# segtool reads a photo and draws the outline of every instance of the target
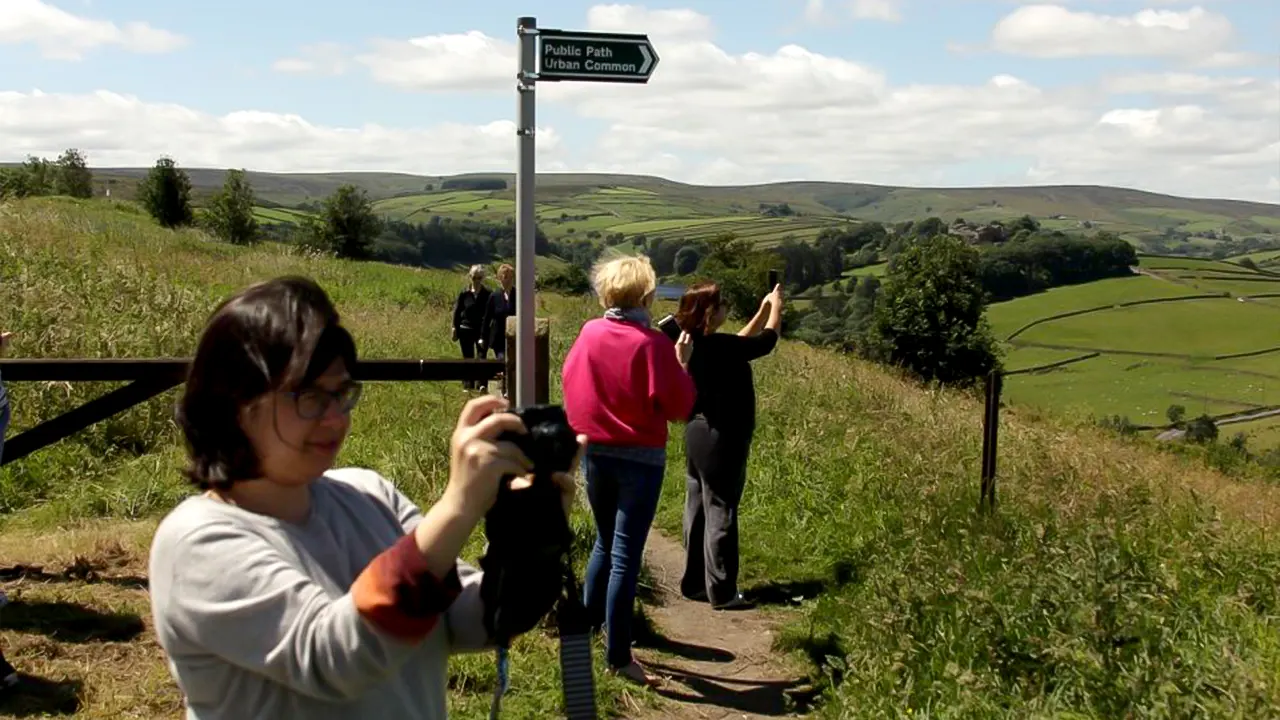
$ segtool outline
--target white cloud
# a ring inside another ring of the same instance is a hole
[[[713,23],[700,13],[611,6],[591,14],[590,28],[650,32],[663,61],[647,86],[549,82],[538,87],[538,103],[587,120],[581,127],[539,129],[540,170],[567,169],[656,174],[683,181],[739,184],[784,179],[839,180],[902,185],[951,184],[956,176],[974,177],[974,184],[998,181],[973,168],[1016,165],[1031,180],[1056,183],[1121,185],[1183,195],[1236,197],[1280,202],[1280,193],[1268,185],[1280,166],[1280,87],[1270,80],[1164,73],[1116,75],[1083,86],[1039,87],[1007,71],[975,84],[896,85],[880,69],[792,44],[762,52],[729,52],[715,43]],[[267,170],[375,169],[431,173],[515,168],[512,126],[507,120],[480,127],[447,125],[410,130],[320,127],[296,117],[252,113],[214,117],[186,109],[107,94],[64,97],[0,94],[0,135],[14,160],[29,152],[54,154],[73,144],[85,148],[94,163],[150,164],[159,152],[171,152],[185,165],[242,166]],[[475,32],[382,42],[359,58],[378,82],[415,91],[466,88],[514,96],[514,43]],[[1131,93],[1151,96],[1151,101],[1128,102]],[[403,153],[403,147],[423,148],[427,155]]]
[[[822,21],[826,16],[824,0],[807,0],[804,8],[803,15],[805,21],[812,23],[817,23]]]
[[[126,22],[122,26],[110,21],[93,19],[75,15],[41,0],[3,0],[3,6],[0,10],[0,44],[32,43],[38,47],[45,58],[60,60],[81,60],[87,51],[106,45],[115,45],[132,52],[141,53],[166,53],[186,44],[186,39],[180,35],[139,22]]]
[[[300,47],[299,56],[282,58],[273,63],[272,68],[279,72],[294,74],[313,74],[334,76],[343,74],[349,65],[347,52],[341,44],[325,42]]]
[[[418,37],[405,41],[382,39],[374,41],[373,51],[356,56],[356,60],[369,68],[374,79],[385,84],[416,90],[491,90],[504,86],[514,88],[517,67],[515,42],[498,40],[478,31]]]
[[[0,92],[0,136],[5,138],[6,159],[17,160],[31,154],[53,157],[69,146],[83,149],[93,166],[149,166],[161,155],[169,155],[185,167],[238,167],[277,172],[307,172],[345,169],[399,171],[435,174],[510,169],[515,143],[515,124],[505,119],[478,126],[448,123],[405,130],[370,124],[349,128],[320,126],[298,116],[247,110],[216,116],[173,104],[148,102],[133,96],[102,91],[86,94],[33,93]],[[549,166],[559,160],[563,142],[554,128],[538,128],[539,163]]]
[[[1058,5],[1037,4],[1020,7],[999,21],[991,32],[992,49],[1011,54],[1043,58],[1063,58],[1093,56],[1168,56],[1188,58],[1208,58],[1230,43],[1233,37],[1233,28],[1228,18],[1197,6],[1186,10],[1143,9],[1131,15],[1107,15],[1084,11],[1074,11]]]
[[[590,8],[587,15],[587,29],[592,31],[629,33],[644,32],[655,38],[710,40],[713,35],[713,25],[709,16],[690,9],[676,9],[650,10],[640,6],[614,4],[610,5],[597,5]]]
[[[890,22],[897,22],[903,20],[900,5],[900,0],[852,0],[849,4],[852,15],[855,19],[861,19],[880,20]]]
[[[1245,77],[1208,76],[1182,72],[1138,73],[1115,75],[1104,79],[1102,85],[1105,91],[1112,94],[1148,94],[1162,97],[1199,98],[1215,105],[1218,112],[1225,115],[1258,118],[1272,118],[1280,125],[1280,80],[1267,80]]]

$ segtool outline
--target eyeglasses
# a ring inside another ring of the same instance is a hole
[[[340,412],[345,415],[349,414],[359,400],[362,390],[362,384],[358,381],[350,381],[341,388],[335,391],[330,391],[319,388],[309,388],[305,390],[288,392],[285,394],[293,399],[297,413],[302,419],[313,420],[321,417],[326,413],[333,402],[337,402]]]

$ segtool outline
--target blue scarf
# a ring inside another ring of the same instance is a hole
[[[650,327],[652,321],[651,316],[648,310],[642,307],[637,307],[624,309],[616,307],[612,307],[607,309],[604,315],[606,319],[636,323],[644,327]]]

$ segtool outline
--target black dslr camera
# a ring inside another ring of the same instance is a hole
[[[555,405],[537,405],[509,410],[521,419],[528,433],[505,432],[499,437],[499,441],[509,441],[518,446],[534,464],[535,483],[550,481],[552,474],[568,470],[579,448],[575,433],[569,424],[563,408]]]
[[[511,488],[512,475],[502,479],[496,502],[485,517],[485,534],[488,544],[480,564],[484,574],[481,586],[486,628],[498,644],[505,647],[511,639],[532,629],[552,610],[565,587],[572,533],[561,500],[561,492],[551,478],[554,473],[568,471],[579,448],[576,436],[561,406],[539,405],[510,410],[523,420],[528,433],[505,432],[498,441],[509,441],[521,448],[534,465],[534,479],[529,487],[516,490]]]

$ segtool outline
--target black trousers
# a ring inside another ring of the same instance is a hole
[[[478,358],[485,359],[487,355],[487,347],[476,344],[480,337],[480,331],[460,327],[457,331],[457,338],[460,345],[463,358],[468,359]],[[467,380],[462,382],[465,388],[472,389],[479,387],[487,387],[488,384]]]
[[[686,562],[681,588],[683,594],[692,598],[705,592],[712,605],[720,605],[733,599],[738,592],[739,554],[738,508],[744,489],[752,433],[748,431],[726,433],[711,427],[700,415],[686,425],[686,499],[683,524]]]

